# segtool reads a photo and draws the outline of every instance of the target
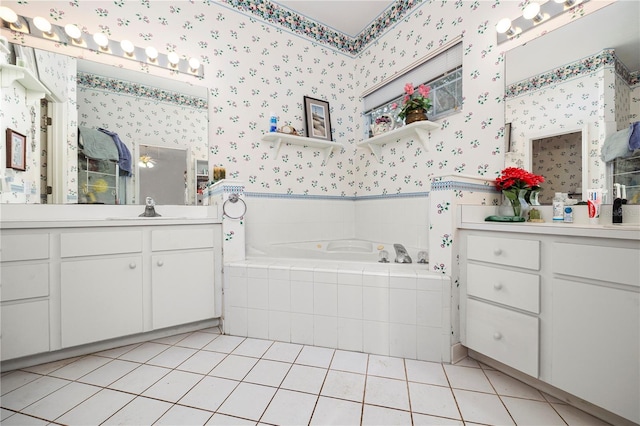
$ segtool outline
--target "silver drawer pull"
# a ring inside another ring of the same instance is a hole
[[[157,266],[162,267],[164,263],[162,260],[158,260],[157,262]]]
[[[493,286],[494,289],[499,291],[500,290],[504,287],[503,286],[501,283],[495,283]]]
[[[129,268],[131,269],[135,269],[137,267],[136,263],[132,262],[129,264]]]
[[[496,248],[493,253],[495,254],[493,255],[500,256],[502,253],[502,249],[498,248]]]
[[[493,336],[494,340],[501,340],[503,336],[502,335],[500,332],[495,332]]]

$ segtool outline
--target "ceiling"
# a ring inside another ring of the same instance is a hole
[[[285,8],[289,9],[302,16],[352,37],[356,37],[359,34],[381,14],[395,2],[394,0],[286,0],[273,1],[273,2]]]

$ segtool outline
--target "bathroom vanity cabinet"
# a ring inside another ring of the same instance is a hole
[[[640,270],[638,263],[640,248],[637,232],[628,232],[582,229],[557,225],[537,228],[533,225],[463,224],[460,231],[461,301],[461,343],[487,360],[494,360],[535,380],[531,384],[542,383],[554,387],[545,390],[552,393],[555,388],[578,398],[633,422],[640,423],[640,362]],[[599,233],[602,237],[587,236]]]
[[[2,361],[84,345],[220,317],[217,292],[221,287],[221,225],[204,219],[188,220],[153,219],[143,225],[140,220],[109,220],[61,223],[55,226],[26,229],[2,229]]]

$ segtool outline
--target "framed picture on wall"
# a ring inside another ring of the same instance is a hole
[[[6,134],[7,149],[6,153],[7,163],[6,167],[22,171],[26,171],[26,136],[15,131],[7,127]]]
[[[328,141],[332,141],[332,133],[329,107],[329,103],[325,101],[304,96],[305,120],[307,132],[307,136],[313,138],[323,139]]]

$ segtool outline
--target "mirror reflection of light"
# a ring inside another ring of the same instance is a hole
[[[11,9],[5,6],[1,6],[0,9],[0,18],[17,28],[19,28],[23,25],[19,22],[18,15]]]
[[[140,157],[138,165],[143,168],[153,168],[154,166],[154,161],[150,156],[146,155],[145,155],[140,156]]]

